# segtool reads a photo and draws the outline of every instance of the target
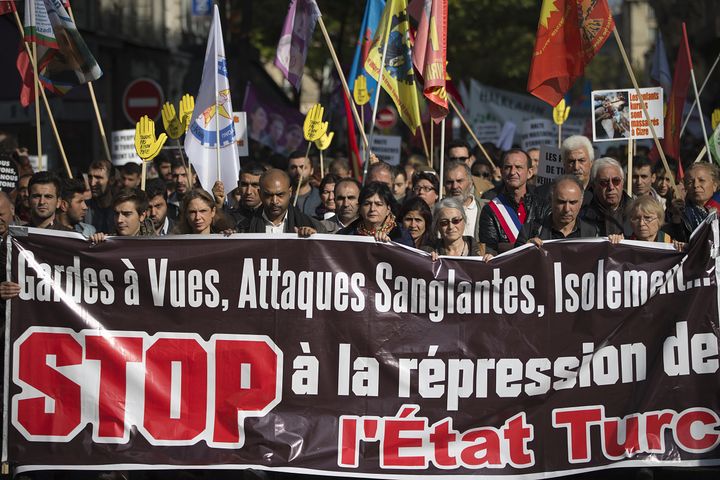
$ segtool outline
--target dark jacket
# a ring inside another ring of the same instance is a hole
[[[537,237],[543,240],[561,239],[566,238],[594,238],[598,236],[598,231],[596,226],[584,221],[578,217],[574,230],[567,236],[563,236],[562,233],[553,228],[552,214],[547,214],[544,218],[525,223],[522,228],[515,243],[515,247],[523,246],[529,239]]]
[[[112,234],[115,229],[115,213],[112,206],[106,207],[100,207],[94,198],[87,202],[88,210],[86,214],[85,221],[95,227],[96,231],[108,234]]]
[[[391,240],[392,241],[407,246],[414,247],[414,243],[408,231],[403,227],[396,225],[388,234]],[[359,218],[349,225],[349,226],[339,230],[336,234],[345,235],[359,235],[358,229],[363,219]]]
[[[623,192],[619,207],[613,213],[599,203],[597,196],[594,196],[590,205],[579,215],[583,220],[596,226],[597,227],[599,236],[607,236],[611,234],[622,234],[628,239],[633,233],[632,227],[625,213],[630,198],[627,194]]]
[[[490,205],[486,205],[482,210],[479,221],[479,241],[485,245],[486,252],[495,255],[510,250],[515,244],[511,243]],[[525,223],[531,222],[543,216],[542,205],[537,200],[535,196],[529,192],[523,197],[523,201],[526,212],[526,218]],[[506,195],[512,208],[517,212],[519,207],[514,201],[512,196]]]
[[[294,206],[290,205],[287,211],[287,219],[285,226],[284,233],[295,233],[295,228],[304,227],[311,227],[315,229],[320,233],[325,233],[326,229],[320,222],[316,221],[302,212]],[[250,219],[247,230],[243,233],[265,233],[265,221],[263,217],[263,208],[258,208]]]

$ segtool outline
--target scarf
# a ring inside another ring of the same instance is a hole
[[[390,233],[396,226],[395,216],[390,212],[383,223],[379,228],[375,229],[366,229],[364,221],[360,220],[357,230],[359,235],[368,236],[375,236],[376,233],[381,232],[386,234],[389,236]]]

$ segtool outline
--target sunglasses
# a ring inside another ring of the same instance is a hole
[[[618,177],[613,177],[609,179],[598,179],[598,185],[602,188],[607,188],[610,184],[611,182],[614,187],[618,187],[622,185],[622,178]]]
[[[417,186],[413,188],[413,191],[416,193],[428,193],[435,190],[433,187],[423,186]]]
[[[451,222],[453,225],[457,225],[464,221],[462,217],[455,217],[451,219],[440,219],[437,224],[441,227],[446,227],[450,225]]]
[[[465,156],[452,156],[447,158],[450,161],[461,161],[463,162],[469,159],[471,157]]]

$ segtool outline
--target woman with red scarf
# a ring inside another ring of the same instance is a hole
[[[371,236],[379,241],[386,242],[393,241],[408,246],[414,246],[412,238],[407,230],[398,224],[393,213],[396,208],[395,200],[391,190],[387,185],[377,182],[371,182],[362,188],[359,195],[359,218],[345,228],[340,230],[338,234],[350,235]]]

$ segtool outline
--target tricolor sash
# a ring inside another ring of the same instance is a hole
[[[504,195],[497,195],[488,205],[495,214],[503,230],[511,243],[515,243],[523,223]]]

